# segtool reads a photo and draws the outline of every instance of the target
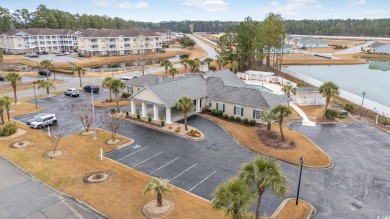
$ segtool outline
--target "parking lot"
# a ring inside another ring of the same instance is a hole
[[[83,91],[80,91],[80,97],[73,97],[67,96],[63,94],[44,98],[37,98],[37,105],[45,108],[45,110],[36,113],[23,115],[15,117],[13,118],[23,123],[33,116],[40,113],[55,113],[58,121],[58,125],[52,129],[62,130],[61,131],[65,130],[67,135],[73,133],[80,131],[84,128],[83,127],[79,119],[72,114],[71,108],[73,104],[82,103],[87,103],[92,101],[91,93]],[[100,93],[94,93],[94,101],[102,100],[108,97],[108,91],[105,89],[100,89]],[[35,99],[27,101],[35,105]],[[102,111],[95,107],[97,115]],[[96,116],[97,123],[100,117],[100,116]],[[46,132],[49,130],[46,128],[42,130]]]

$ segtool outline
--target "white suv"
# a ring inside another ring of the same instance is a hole
[[[80,93],[77,89],[73,88],[70,88],[64,91],[65,96],[66,95],[68,95],[72,97],[79,97]]]
[[[47,115],[46,115],[36,118],[36,120],[30,123],[30,128],[41,129],[45,127],[46,126],[50,126],[57,125],[58,121],[57,122],[56,115],[54,114],[49,114]]]

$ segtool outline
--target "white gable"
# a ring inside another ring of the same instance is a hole
[[[19,32],[13,35],[16,36],[30,36],[30,35],[22,31]]]
[[[146,87],[140,91],[132,96],[133,99],[136,99],[141,101],[150,102],[162,105],[165,105],[155,94]]]

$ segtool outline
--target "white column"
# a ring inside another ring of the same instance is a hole
[[[146,103],[144,102],[142,102],[142,108],[141,117],[146,117],[147,115]]]
[[[166,119],[165,123],[168,124],[172,124],[171,117],[171,108],[166,108]]]
[[[154,114],[153,120],[158,120],[159,118],[158,111],[158,107],[155,103],[153,106],[153,114],[154,112],[153,116]]]
[[[201,112],[200,99],[196,99],[196,112]]]
[[[133,99],[131,99],[131,114],[136,114],[136,107],[135,103]]]

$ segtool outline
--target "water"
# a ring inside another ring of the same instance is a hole
[[[339,65],[317,66],[290,66],[287,68],[294,71],[321,81],[323,82],[328,81],[333,81],[342,89],[361,96],[363,92],[366,92],[365,98],[375,101],[385,106],[390,107],[390,97],[388,96],[390,93],[390,61],[374,60],[376,61],[371,61],[367,64],[351,65]]]
[[[263,91],[264,91],[272,93],[273,91],[264,86],[256,85],[247,85],[246,87],[257,89]]]

